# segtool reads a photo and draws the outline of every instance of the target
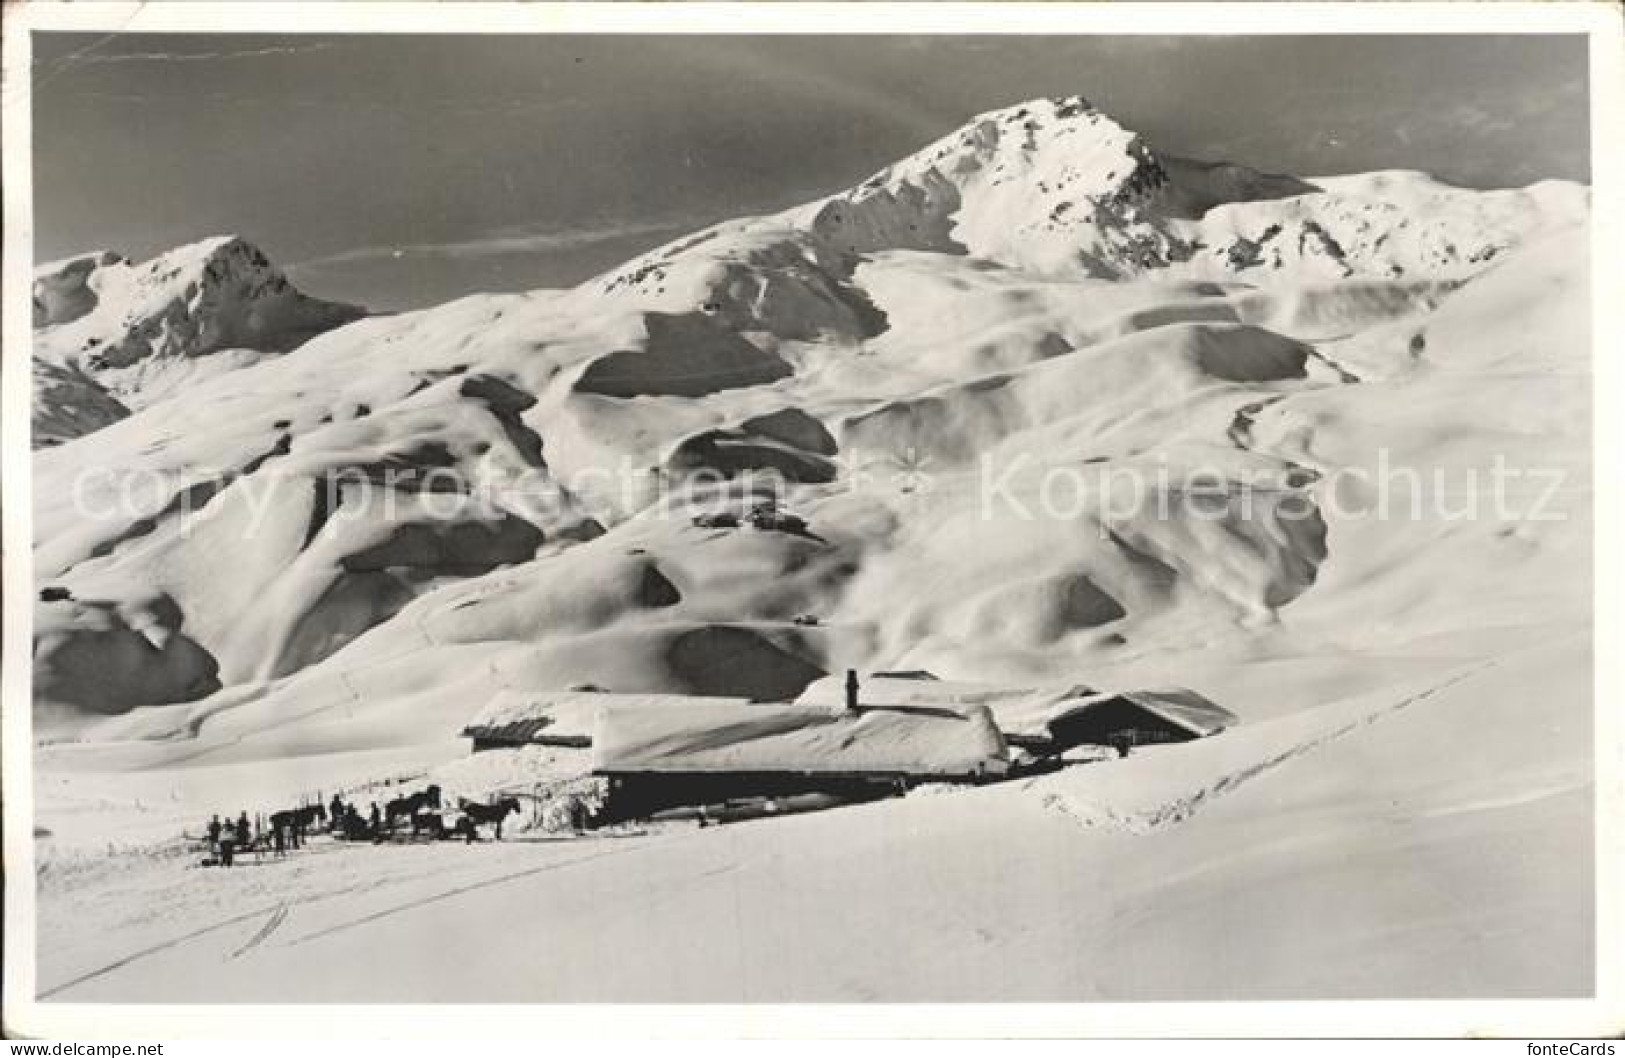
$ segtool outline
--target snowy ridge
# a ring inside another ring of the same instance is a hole
[[[777,215],[725,223],[645,255],[598,281],[603,293],[633,291],[667,309],[700,307],[741,325],[759,326],[781,337],[803,337],[819,328],[857,336],[873,333],[873,314],[847,281],[860,258],[896,250],[958,254],[1039,275],[1120,279],[1141,275],[1265,284],[1352,278],[1465,278],[1543,230],[1579,221],[1588,211],[1588,192],[1577,185],[1552,180],[1523,191],[1479,192],[1452,188],[1419,174],[1385,173],[1307,181],[1239,166],[1166,156],[1080,97],[1035,101],[980,115],[965,126],[848,190]]]
[[[300,293],[257,247],[237,236],[220,236],[184,246],[138,264],[105,250],[36,268],[34,283],[35,353],[43,362],[82,374],[132,408],[151,403],[179,387],[293,348],[315,335],[363,316],[360,308],[317,300]],[[59,432],[41,437],[37,442],[65,439]]]

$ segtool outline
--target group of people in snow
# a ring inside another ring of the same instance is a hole
[[[209,851],[212,862],[223,867],[231,867],[239,850],[245,850],[255,845],[257,836],[245,810],[235,822],[227,821],[223,823],[218,814],[212,817],[206,829]],[[210,861],[205,861],[205,865],[209,865]]]
[[[336,793],[328,806],[319,802],[274,812],[267,816],[256,815],[252,821],[244,809],[235,821],[214,815],[206,826],[207,855],[204,866],[232,867],[240,855],[252,852],[257,856],[269,850],[277,858],[285,857],[288,851],[303,848],[310,830],[318,824],[342,818],[347,808],[353,813],[353,806],[347,806]],[[374,805],[372,810],[375,820],[379,809]]]

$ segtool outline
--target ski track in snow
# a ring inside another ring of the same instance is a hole
[[[288,906],[285,902],[274,910],[260,930],[240,947],[231,953],[230,958],[235,959],[240,957],[260,944],[279,928],[287,918],[289,911]]]
[[[1103,827],[1134,834],[1145,834],[1152,828],[1142,819],[1133,815],[1123,815],[1104,805],[1056,793],[1048,793],[1040,800],[1043,807],[1059,814],[1080,827],[1091,828]]]
[[[259,929],[223,957],[229,961],[249,955],[281,931],[291,916],[291,901],[285,900],[245,912],[149,945],[77,975],[68,980],[39,990],[38,999],[46,1000],[95,979],[124,969],[132,964],[203,939],[219,931],[264,917]],[[408,912],[448,898],[495,887],[546,872],[573,867],[593,860],[636,852],[645,845],[639,844],[603,850],[466,882],[351,919],[325,925],[275,943],[280,947],[291,947],[338,934],[395,915]],[[347,897],[378,883],[371,885],[351,884],[299,899],[307,907]],[[333,852],[316,847],[309,854],[329,856]]]
[[[290,947],[333,935],[391,916],[419,908],[452,897],[500,885],[520,879],[555,870],[562,869],[595,860],[636,851],[635,847],[593,853],[563,861],[553,862],[476,881],[432,894],[296,937],[287,943]]]
[[[137,961],[175,948],[220,930],[251,920],[268,913],[274,915],[280,905],[273,905],[239,914],[135,951],[112,962],[81,974],[65,982],[37,991],[38,1000],[45,1000],[94,979],[124,968]]]

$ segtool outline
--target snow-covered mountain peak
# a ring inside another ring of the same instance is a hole
[[[905,184],[919,185],[938,177],[956,185],[965,198],[990,195],[1000,188],[1075,200],[1125,199],[1151,192],[1166,182],[1167,173],[1143,139],[1078,96],[1062,99],[1040,99],[979,115],[955,131],[874,175],[843,197],[857,202],[887,189],[895,193]]]
[[[650,252],[584,286],[586,297],[608,295],[660,313],[706,312],[728,326],[793,339],[834,332],[856,340],[873,334],[877,323],[852,279],[861,262],[896,251],[951,254],[1036,276],[1114,280],[1141,276],[1265,285],[1345,279],[1466,279],[1538,232],[1580,222],[1588,212],[1587,191],[1575,183],[1549,182],[1523,190],[1479,191],[1451,187],[1418,174],[1386,173],[1310,181],[1226,161],[1202,161],[1160,152],[1138,133],[1076,96],[1037,100],[985,113],[848,189],[774,215],[728,221]]]
[[[856,187],[793,212],[793,221],[836,254],[859,254],[897,248],[957,252],[1045,271],[1076,266],[1082,253],[1110,256],[1109,231],[1133,222],[1169,181],[1166,168],[1143,139],[1079,97],[1039,100],[982,114],[952,133],[879,172]]]
[[[110,266],[129,264],[123,256],[111,250],[99,250],[85,253],[35,267],[33,283],[33,327],[38,328],[70,322],[94,310],[97,300],[89,281],[90,276],[99,269]]]
[[[208,288],[235,287],[246,297],[264,297],[287,287],[287,280],[258,247],[237,235],[219,235],[181,246],[137,264],[111,249],[94,251],[36,267],[34,281],[34,327],[41,328],[70,323],[94,311],[105,295],[119,294],[144,300]]]
[[[172,391],[185,379],[193,380],[294,348],[311,337],[365,315],[361,308],[311,298],[300,292],[257,246],[238,235],[220,235],[182,246],[138,263],[109,250],[85,254],[37,268],[33,286],[37,357],[94,382],[131,407],[140,407]],[[209,357],[207,367],[194,362]]]
[[[175,277],[185,277],[192,281],[220,285],[260,282],[268,290],[279,289],[288,283],[282,273],[256,245],[239,235],[228,234],[211,237],[173,249],[145,263],[143,270],[156,281],[163,282]],[[259,292],[251,288],[246,293],[252,296]]]

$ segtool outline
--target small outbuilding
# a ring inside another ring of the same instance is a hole
[[[861,680],[860,708],[927,707],[957,712],[986,707],[1009,745],[1036,757],[1053,757],[1079,746],[1091,745],[1123,747],[1181,741],[1216,734],[1237,722],[1238,717],[1197,693],[1184,688],[1144,690],[1106,691],[1079,682],[1012,686],[949,681],[914,672],[875,673]],[[834,706],[842,700],[843,690],[838,676],[812,682],[797,701],[801,705]]]
[[[473,752],[532,745],[585,748],[591,745],[599,711],[607,706],[659,708],[698,702],[716,704],[745,704],[747,700],[740,698],[704,698],[667,694],[621,694],[597,691],[505,690],[497,694],[463,727],[462,736],[471,739]]]
[[[1237,722],[1238,717],[1192,690],[1179,689],[1141,690],[1091,694],[1071,702],[1049,717],[1046,725],[1049,735],[1048,751],[1056,754],[1081,745],[1116,746],[1122,751],[1131,746],[1184,741],[1214,735]]]
[[[645,818],[671,808],[727,804],[744,800],[820,795],[839,801],[862,800],[886,795],[922,782],[976,782],[1004,775],[1009,766],[1005,741],[985,707],[953,711],[932,708],[866,707],[858,712],[819,706],[702,703],[660,708],[606,708],[600,712],[593,744],[595,773],[610,780],[604,819]]]

